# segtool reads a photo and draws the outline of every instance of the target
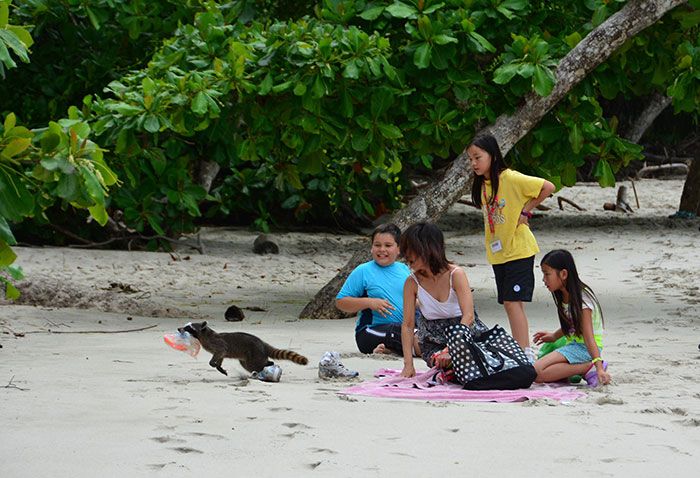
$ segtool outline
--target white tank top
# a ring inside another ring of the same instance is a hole
[[[412,272],[410,275],[415,281],[418,287],[417,296],[421,313],[427,320],[431,320],[461,317],[462,313],[458,300],[456,292],[453,287],[452,282],[452,275],[456,269],[455,267],[450,273],[450,290],[449,295],[446,301],[441,302],[436,299],[427,291],[422,287],[416,276]]]

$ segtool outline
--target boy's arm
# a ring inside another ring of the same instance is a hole
[[[391,314],[391,313],[395,308],[390,302],[384,299],[363,297],[345,297],[340,299],[336,299],[336,307],[344,312],[355,313],[364,309],[370,309],[377,312],[384,317]]]

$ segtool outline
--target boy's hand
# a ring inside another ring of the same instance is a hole
[[[384,299],[374,298],[376,299],[369,299],[370,303],[369,308],[372,310],[376,311],[385,318],[392,311],[396,308],[392,306],[391,303]]]

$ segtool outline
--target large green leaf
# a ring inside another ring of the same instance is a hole
[[[378,129],[384,138],[389,139],[397,139],[403,137],[401,130],[397,126],[389,124],[382,123],[378,123],[377,126]]]
[[[15,245],[16,241],[13,235],[9,225],[4,217],[0,216],[0,240],[4,241],[10,245]]]
[[[380,117],[386,113],[391,107],[394,103],[394,96],[390,90],[386,88],[381,88],[374,92],[371,98],[371,111],[372,117],[376,119]]]
[[[60,197],[69,201],[73,201],[79,193],[79,183],[78,179],[75,174],[63,174],[60,178],[56,187],[56,194]]]
[[[520,64],[509,63],[501,66],[495,70],[493,79],[494,83],[499,84],[506,84],[517,74],[520,67]]]
[[[386,6],[386,11],[392,16],[396,18],[416,18],[418,12],[415,7],[405,4],[399,1],[395,1],[395,3],[387,7]]]
[[[14,51],[14,52],[23,62],[28,63],[29,61],[29,53],[26,46],[14,32],[10,30],[0,29],[0,43],[4,43],[7,47]]]
[[[544,97],[550,94],[556,81],[554,74],[547,68],[540,65],[535,65],[535,70],[533,80],[533,85],[537,94]]]
[[[16,116],[15,114],[11,112],[6,117],[3,124],[5,131],[9,131],[9,130],[13,129],[16,123]]]
[[[479,47],[480,51],[485,52],[496,53],[496,47],[484,37],[478,33],[474,31],[468,33],[470,37],[475,40],[476,43]]]
[[[414,54],[413,61],[416,66],[421,69],[426,69],[430,64],[432,47],[428,42],[424,42],[416,49]]]
[[[385,8],[384,6],[368,6],[363,12],[358,15],[365,20],[374,20],[381,15]]]
[[[31,138],[13,138],[8,144],[2,151],[1,153],[8,158],[11,158],[23,152],[28,148],[31,143]]]
[[[11,283],[8,281],[6,281],[5,284],[6,289],[5,294],[6,298],[10,300],[15,300],[20,297],[20,293],[18,289]]]
[[[573,124],[569,132],[569,141],[573,152],[577,154],[580,153],[583,145],[583,135],[581,129],[578,124]]]
[[[615,179],[613,171],[611,166],[608,161],[603,159],[599,159],[596,164],[594,170],[594,176],[598,178],[599,185],[602,187],[613,187],[615,184]]]
[[[199,115],[204,115],[207,111],[207,107],[208,103],[205,93],[200,91],[195,96],[192,102],[191,106],[191,110],[195,113]]]
[[[11,2],[8,0],[0,0],[0,28],[5,28],[8,23],[9,19],[9,6]]]
[[[106,211],[104,205],[100,204],[88,208],[91,215],[101,226],[105,225],[109,219]]]
[[[17,256],[12,249],[4,240],[0,239],[0,268],[8,266],[14,262]]]
[[[32,213],[34,205],[34,198],[18,174],[8,171],[0,166],[0,215],[12,221],[21,221],[24,217],[28,216]]]

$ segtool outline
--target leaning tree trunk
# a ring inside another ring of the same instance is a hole
[[[696,216],[700,216],[700,152],[696,147],[684,185],[678,212],[694,214]]]
[[[656,119],[672,102],[672,98],[658,92],[654,92],[650,97],[646,107],[631,126],[621,134],[622,137],[637,144],[646,131],[653,123]]]
[[[532,93],[527,96],[523,105],[512,115],[502,115],[490,126],[481,131],[490,133],[496,138],[504,155],[523,137],[576,85],[629,39],[661,18],[666,12],[679,5],[684,4],[688,0],[630,0],[622,9],[592,31],[560,61],[556,73],[556,84],[550,95],[543,97]],[[435,220],[444,214],[448,208],[469,190],[471,172],[464,151],[450,166],[441,180],[435,180],[403,208],[395,213],[391,220],[403,229],[414,222]],[[342,318],[346,316],[334,307],[335,296],[349,273],[358,265],[368,259],[369,255],[366,251],[358,251],[331,281],[322,288],[300,313],[300,318],[328,319]]]

